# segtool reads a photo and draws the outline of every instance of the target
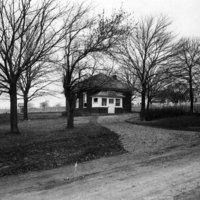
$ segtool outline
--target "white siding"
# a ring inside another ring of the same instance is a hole
[[[85,91],[83,94],[83,108],[87,108],[87,93]]]
[[[76,108],[79,108],[79,98],[77,98],[76,101]]]
[[[98,107],[109,107],[109,99],[114,99],[114,107],[117,108],[122,108],[123,107],[122,103],[123,105],[122,101],[123,103],[122,98],[117,98],[118,99],[120,99],[120,106],[116,106],[115,102],[116,103],[116,98],[109,98],[111,97],[107,98],[109,97],[92,97],[92,106],[93,108]],[[106,98],[107,100],[107,106],[102,106],[102,98]],[[98,102],[94,102],[94,98],[98,98]]]
[[[93,108],[98,107],[103,107],[101,106],[102,98],[101,97],[92,97],[92,107],[95,107]],[[98,102],[94,102],[94,99],[97,98],[98,98]]]

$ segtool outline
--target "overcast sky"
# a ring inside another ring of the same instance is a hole
[[[173,22],[172,28],[175,33],[180,37],[200,37],[200,0],[122,0],[124,1],[118,0],[90,0],[90,1],[97,11],[100,12],[104,9],[106,13],[113,13],[111,12],[118,9],[121,7],[126,11],[132,13],[136,20],[142,16],[151,15],[158,15],[163,14],[170,18]],[[49,100],[51,106],[59,102],[61,102],[64,106],[64,97],[61,97],[60,100],[57,98],[43,97],[35,102],[38,107],[39,103],[45,100]],[[2,100],[0,96],[0,108],[9,107],[9,101]],[[63,1],[67,2],[64,0],[59,0]],[[73,1],[78,2],[78,0]]]
[[[91,1],[99,8],[97,9],[105,9],[106,12],[112,12],[112,10],[120,8],[122,6],[126,11],[131,12],[132,12],[136,19],[142,16],[149,15],[156,15],[163,14],[169,17],[173,22],[173,28],[175,32],[181,36],[190,37],[200,37],[200,0],[122,0],[124,1],[118,0],[95,0]]]

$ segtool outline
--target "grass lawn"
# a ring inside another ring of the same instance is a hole
[[[40,120],[38,119],[53,119],[58,118],[62,115],[61,114],[60,112],[40,112],[42,113],[37,112],[35,113],[29,113],[28,117],[32,120],[36,119]],[[8,113],[3,113],[5,114],[0,114],[0,125],[2,124],[9,123],[10,118],[10,114]],[[21,121],[23,120],[23,114],[18,114],[18,118],[20,122]]]
[[[173,117],[169,118],[165,118],[149,121],[140,121],[128,120],[129,122],[134,123],[140,125],[155,127],[163,128],[171,130],[178,130],[191,131],[200,132],[200,115],[185,115],[183,116]]]
[[[77,162],[81,162],[98,158],[105,156],[110,156],[120,154],[125,152],[124,148],[121,145],[118,135],[103,127],[92,123],[86,118],[76,118],[76,127],[72,130],[66,129],[66,118],[56,118],[54,119],[33,120],[24,122],[22,121],[18,124],[22,135],[16,136],[7,134],[9,130],[9,125],[6,123],[0,124],[0,176],[24,173],[30,171],[42,170],[55,168]]]

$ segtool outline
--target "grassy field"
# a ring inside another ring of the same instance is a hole
[[[59,112],[42,112],[40,113],[29,113],[29,115],[28,115],[30,120],[31,120],[38,119],[36,120],[43,119],[53,119],[61,117],[61,113]],[[8,113],[3,113],[5,114],[0,114],[0,125],[2,124],[9,123],[10,118],[10,114]],[[21,121],[23,120],[23,114],[18,114],[18,118],[20,122]]]
[[[28,121],[20,121],[19,126],[22,135],[16,136],[7,134],[9,131],[9,123],[1,123],[0,128],[0,176],[15,174],[25,173],[29,171],[35,171],[55,168],[66,165],[98,158],[105,156],[110,156],[120,154],[125,152],[120,143],[118,135],[101,126],[91,123],[89,117],[77,117],[75,120],[76,127],[72,130],[66,129],[66,119],[60,117],[53,119],[51,115],[50,119],[43,119],[38,120],[36,119]]]

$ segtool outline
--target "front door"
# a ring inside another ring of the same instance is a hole
[[[114,114],[115,112],[115,108],[114,99],[113,98],[109,98],[108,103],[108,113],[110,114]]]

